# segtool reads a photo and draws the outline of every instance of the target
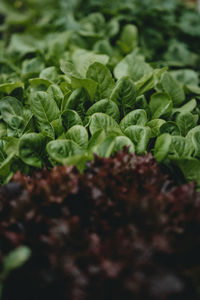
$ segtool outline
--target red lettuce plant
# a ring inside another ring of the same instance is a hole
[[[56,167],[51,172],[46,170],[34,173],[30,178],[17,173],[9,184],[0,188],[0,267],[3,271],[3,262],[7,254],[21,245],[29,247],[31,251],[31,256],[22,266],[12,271],[4,282],[2,300],[25,299],[35,300],[46,299],[69,300],[152,299],[158,300],[173,299],[199,299],[200,273],[200,193],[195,190],[195,184],[186,184],[178,187],[165,175],[151,155],[138,157],[125,151],[117,154],[109,159],[96,157],[93,162],[88,163],[86,172],[82,175],[73,167]]]

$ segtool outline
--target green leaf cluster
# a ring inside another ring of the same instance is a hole
[[[135,152],[140,155],[151,151],[158,161],[166,164],[169,168],[178,167],[188,180],[196,180],[200,185],[200,172],[198,168],[200,161],[200,103],[199,71],[200,61],[198,42],[200,38],[200,22],[195,11],[174,0],[156,1],[151,0],[101,1],[92,0],[84,1],[46,0],[8,1],[2,0],[0,4],[0,17],[3,21],[0,29],[0,183],[6,183],[17,169],[28,174],[36,168],[51,168],[56,165],[74,165],[83,172],[87,161],[92,159],[95,154],[107,157],[128,145],[130,152]],[[195,29],[191,26],[195,19]],[[150,26],[144,26],[144,22],[150,24]]]

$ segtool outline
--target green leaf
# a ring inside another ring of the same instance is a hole
[[[4,138],[7,134],[7,128],[5,123],[4,122],[0,122],[0,140],[3,136]]]
[[[57,83],[59,81],[58,74],[57,70],[55,66],[51,66],[51,67],[46,68],[41,71],[39,77],[40,78],[47,80],[51,82]]]
[[[87,110],[86,115],[86,122],[88,121],[89,117],[95,113],[100,112],[104,113],[110,116],[117,122],[119,122],[120,114],[118,107],[115,102],[112,101],[107,99],[102,99],[94,104]]]
[[[137,109],[133,111],[132,111],[129,113],[121,120],[120,125],[121,130],[124,132],[126,128],[130,126],[131,125],[138,125],[145,126],[145,125],[147,122],[147,118],[146,111],[142,109]]]
[[[90,152],[94,153],[99,144],[106,138],[106,134],[104,128],[103,130],[102,128],[98,130],[94,132],[94,133],[89,140],[88,145],[88,152]]]
[[[72,127],[67,131],[66,136],[67,139],[72,140],[78,144],[81,148],[86,149],[88,145],[88,133],[84,126],[78,125],[76,125]]]
[[[146,126],[150,127],[151,129],[151,138],[157,137],[159,134],[160,136],[162,125],[166,123],[166,121],[162,119],[155,119],[153,120],[152,120],[147,123],[146,122]]]
[[[20,88],[24,89],[24,83],[19,81],[20,82],[6,83],[0,84],[0,93],[4,93],[9,95],[11,92],[18,88]]]
[[[190,144],[189,144],[187,139],[181,136],[172,136],[170,148],[168,155],[171,158],[185,158],[190,157],[193,150]]]
[[[26,246],[19,246],[19,247],[10,252],[9,253],[4,259],[3,262],[3,269],[2,276],[4,280],[5,280],[11,271],[20,267],[30,258],[31,254],[31,250]]]
[[[84,88],[87,92],[89,96],[91,101],[95,100],[94,99],[97,87],[97,83],[94,80],[90,79],[84,79],[75,77],[71,77],[71,84],[73,89],[82,88]]]
[[[61,116],[63,126],[64,126],[66,130],[67,130],[73,126],[76,125],[82,125],[82,121],[79,115],[76,111],[68,109],[64,111]]]
[[[24,127],[23,134],[25,133],[32,132],[36,129],[35,128],[33,121],[33,115],[30,109],[29,109],[25,107],[23,109],[23,116],[25,125]]]
[[[89,66],[96,62],[98,62],[105,65],[108,63],[109,59],[110,58],[106,55],[102,54],[95,54],[94,52],[85,50],[83,49],[77,49],[79,50],[75,50],[72,56],[72,59],[75,66],[75,69],[78,70],[81,76],[85,77]]]
[[[143,109],[147,112],[149,109],[149,107],[146,99],[144,95],[143,95],[136,97],[135,103],[134,104],[135,108],[139,109]]]
[[[199,159],[200,157],[200,131],[196,131],[192,136],[192,141],[194,148],[195,152],[194,156],[198,157]]]
[[[76,77],[81,78],[81,76],[79,72],[75,69],[75,65],[73,63],[69,61],[65,61],[61,60],[61,64],[60,67],[61,71],[69,77],[69,78],[73,76]]]
[[[161,134],[166,133],[168,133],[172,135],[176,135],[176,136],[180,135],[180,130],[176,123],[172,121],[168,121],[164,123],[160,128],[160,132]]]
[[[6,141],[5,148],[4,148],[7,155],[9,156],[13,154],[16,155],[18,155],[18,151],[19,139],[15,137],[5,137],[4,140]]]
[[[193,146],[193,150],[195,153],[195,149],[193,141],[194,141],[193,137],[196,132],[200,132],[200,125],[197,126],[193,128],[187,133],[186,138],[188,142],[191,146],[192,148]]]
[[[135,147],[131,140],[128,137],[124,136],[119,136],[115,137],[115,143],[114,152],[119,152],[117,151],[123,150],[124,146],[129,147],[129,153],[131,153],[135,152]]]
[[[52,83],[52,82],[46,79],[38,78],[32,78],[34,79],[29,79],[29,83],[32,88],[38,90],[46,90]]]
[[[60,110],[61,108],[62,102],[64,97],[62,92],[58,85],[54,84],[53,84],[49,86],[47,92],[54,100],[59,108]]]
[[[102,64],[97,62],[96,62],[89,66],[89,67],[87,71],[86,77],[91,79],[98,83],[96,94],[95,98],[99,100],[101,99],[108,98],[110,95],[114,87],[114,81],[112,77],[112,75],[108,68]]]
[[[35,133],[29,133],[24,135],[20,138],[19,147],[19,155],[22,160],[27,164],[34,167],[41,168],[42,168],[43,162],[44,153],[47,140],[47,138],[41,134]]]
[[[119,125],[117,123],[113,118],[103,113],[96,113],[92,115],[90,119],[90,123],[89,128],[92,135],[98,130],[103,128],[106,132],[112,129],[116,129],[120,131]]]
[[[128,25],[125,25],[122,31],[120,38],[118,42],[118,44],[120,47],[122,51],[122,52],[126,54],[130,52],[137,46],[138,42],[138,30],[136,26],[131,24],[126,24]]]
[[[36,51],[36,47],[35,40],[34,38],[27,34],[13,34],[8,48],[8,52],[11,54],[16,55],[16,54],[20,56],[21,58],[25,55],[29,53],[33,53]],[[39,44],[38,47],[39,49]],[[39,42],[38,40],[37,42]]]
[[[0,140],[0,165],[7,157],[7,155],[5,151],[5,143],[7,143],[3,140]]]
[[[180,113],[184,113],[191,112],[196,108],[197,104],[196,100],[195,99],[191,99],[191,100],[187,102],[187,103],[180,107],[176,108],[173,109],[173,114]]]
[[[169,134],[167,133],[163,133],[165,134],[160,135],[156,140],[154,148],[154,156],[158,162],[159,162],[163,161],[168,154],[170,149],[170,147],[172,140],[172,136]]]
[[[125,134],[128,136],[135,146],[136,152],[137,154],[141,154],[145,152],[147,149],[148,144],[151,136],[151,129],[148,127],[140,126],[136,125],[132,125],[128,127],[127,127],[125,131]]]
[[[60,114],[59,109],[55,101],[52,97],[52,96],[45,92],[39,91],[41,92],[36,92],[31,94],[30,102],[30,106],[34,116],[35,117],[37,126],[40,131],[46,130],[47,127],[49,127],[50,123],[54,120],[58,119]]]
[[[62,112],[66,109],[66,105],[70,96],[71,96],[72,92],[72,91],[68,89],[68,90],[65,89],[64,93],[64,97],[62,101],[61,108],[61,112]]]
[[[12,153],[8,155],[4,161],[0,164],[0,183],[3,184],[7,183],[7,179],[10,179],[13,174],[13,173],[11,169],[11,168],[15,154],[13,151]]]
[[[8,97],[4,97],[0,102],[0,110],[2,118],[14,132],[14,135],[18,137],[22,134],[25,126],[24,122],[23,111],[23,107],[21,103],[17,99],[13,97],[7,96]]]
[[[83,154],[83,151],[78,144],[71,140],[67,140],[57,140],[49,142],[46,147],[47,152],[50,158],[57,162],[62,164],[63,160],[63,159],[67,158],[71,156],[79,155]]]
[[[69,156],[71,157],[63,158],[62,160],[62,164],[65,165],[69,166],[73,165],[74,166],[81,172],[83,172],[86,167],[86,162],[94,159],[92,154],[84,153],[84,154]]]
[[[165,92],[169,94],[173,102],[174,106],[178,106],[184,102],[185,98],[184,90],[180,83],[169,74],[171,73],[165,72],[162,77],[161,79],[161,83],[163,88]]]
[[[166,70],[166,68],[161,68],[163,69],[156,69],[151,72],[147,73],[144,74],[142,78],[138,80],[135,84],[136,84],[137,95],[139,96],[144,94],[146,92],[154,88],[159,81],[159,80],[161,76]]]
[[[55,136],[56,138],[60,136],[65,130],[65,129],[62,124],[62,119],[60,118],[57,119],[52,121],[51,124],[52,127],[55,134]]]
[[[110,157],[110,156],[114,150],[115,144],[115,136],[110,135],[106,137],[97,147],[95,151],[95,152],[98,156],[105,157]]]
[[[89,102],[87,93],[84,88],[79,88],[75,90],[74,90],[70,96],[69,97],[65,105],[65,110],[67,109],[76,110],[77,113],[82,117],[84,117],[86,109],[86,106],[87,108]]]
[[[190,85],[198,86],[199,79],[198,78],[198,73],[193,70],[189,69],[183,69],[179,70],[171,71],[170,74],[178,81],[183,84],[188,85],[192,84]]]
[[[191,114],[193,113],[188,112],[186,113],[181,113],[177,116],[176,121],[177,125],[179,128],[182,136],[186,136],[189,131],[194,127],[196,126],[196,122],[193,115]]]
[[[165,117],[170,116],[172,112],[172,103],[171,99],[169,95],[165,93],[154,93],[151,97],[149,105],[151,111],[152,117],[152,119],[156,119],[162,116]]]
[[[23,60],[22,65],[22,76],[26,78],[34,77],[35,76],[39,75],[39,74],[45,67],[45,65],[42,59],[37,57],[34,57],[36,58],[28,59]]]
[[[198,86],[193,85],[189,84],[191,85],[186,85],[186,92],[193,93],[193,94],[200,95],[200,87]]]
[[[183,173],[186,180],[189,181],[194,181],[198,183],[198,187],[200,184],[200,162],[198,159],[192,158],[188,158],[186,159],[182,159],[174,160],[174,161],[179,167]]]
[[[111,94],[110,99],[115,102],[117,103],[117,104],[120,108],[122,114],[124,117],[127,113],[128,112],[133,109],[136,98],[136,89],[135,85],[132,80],[128,77],[122,77],[117,83]]]
[[[129,152],[131,153],[135,151],[135,149],[134,145],[130,139],[128,137],[124,136],[116,136],[111,133],[102,141],[102,142],[98,144],[95,150],[95,153],[100,156],[103,157],[109,157],[113,154],[121,150],[126,146],[129,147]]]
[[[114,74],[115,76],[118,80],[125,76],[130,76],[130,77],[133,81],[137,81],[143,77],[143,75],[152,71],[152,69],[148,63],[146,63],[143,56],[136,55],[135,52],[132,52],[132,53],[128,55],[118,63],[114,69]]]

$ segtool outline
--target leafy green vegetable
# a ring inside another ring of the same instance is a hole
[[[173,78],[168,72],[167,72],[163,74],[161,81],[162,86],[165,92],[169,94],[170,95],[172,100],[175,107],[180,105],[181,104],[182,104],[185,99],[184,89],[183,88],[180,83]]]
[[[129,113],[121,120],[120,125],[121,128],[124,133],[125,129],[131,125],[138,125],[145,126],[145,125],[147,122],[147,115],[145,110],[141,109],[137,109],[133,111],[132,111]]]
[[[95,113],[91,116],[90,120],[90,124],[89,127],[91,134],[93,134],[100,129],[105,129],[103,130],[108,131],[111,129],[116,129],[120,131],[119,125],[117,123],[114,119],[106,114],[102,113]]]
[[[196,126],[196,121],[193,115],[191,114],[193,113],[188,112],[186,113],[182,113],[178,115],[177,120],[177,126],[179,127],[181,134],[181,135],[186,136],[190,129],[191,129]]]
[[[150,110],[152,115],[152,119],[156,119],[162,116],[163,117],[169,117],[172,111],[172,103],[171,99],[168,94],[164,93],[156,93],[151,96],[151,99],[149,103]]]
[[[84,126],[79,125],[75,125],[68,130],[66,134],[66,138],[75,142],[82,148],[87,148],[88,140],[88,133]]]
[[[110,99],[115,102],[117,103],[117,105],[121,107],[121,112],[122,116],[125,116],[127,113],[128,112],[134,108],[134,104],[136,99],[136,89],[135,85],[132,80],[128,77],[122,77],[117,83],[111,94]]]
[[[99,100],[105,98],[109,98],[110,95],[115,84],[114,85],[114,80],[108,68],[107,68],[103,65],[97,62],[96,62],[89,66],[89,67],[87,71],[86,77],[91,79],[98,83],[96,94],[95,96],[96,100]]]
[[[154,155],[158,162],[162,161],[168,154],[170,147],[172,139],[172,136],[170,134],[166,133],[165,133],[161,135],[157,138],[155,145],[154,151]]]
[[[83,154],[83,152],[78,144],[76,143],[72,140],[66,139],[62,139],[64,140],[58,140],[49,142],[47,145],[46,149],[48,154],[50,158],[54,160],[55,162],[62,163],[63,159],[71,156]]]
[[[118,107],[114,101],[106,99],[102,99],[94,104],[87,110],[86,115],[86,119],[87,119],[95,113],[100,112],[104,113],[110,116],[116,121],[118,122],[120,118],[120,113]]]
[[[175,0],[140,0],[113,1],[101,0],[58,1],[46,0],[13,1],[1,0],[0,9],[0,102],[0,183],[6,183],[17,169],[28,172],[33,168],[51,167],[57,164],[74,165],[83,172],[88,160],[93,159],[94,153],[107,157],[128,145],[130,152],[145,153],[149,151],[172,172],[174,167],[179,169],[188,180],[192,178],[200,184],[199,173],[195,166],[193,171],[188,171],[200,158],[199,139],[200,125],[200,89],[199,85],[200,65],[199,47],[200,39],[200,19],[196,11]],[[186,169],[181,165],[186,160]]]
[[[123,60],[118,63],[114,70],[114,74],[117,79],[120,79],[125,76],[130,76],[130,77],[134,82],[142,78],[146,73],[150,73],[152,70],[152,69],[149,64],[146,63],[144,57],[140,55],[137,55],[134,50],[132,53],[127,55]]]
[[[45,150],[46,142],[46,137],[41,134],[35,133],[28,133],[21,137],[19,144],[19,155],[22,160],[27,164],[34,167],[41,168],[43,164],[44,150]]]
[[[137,154],[141,154],[144,153],[147,148],[147,146],[151,136],[151,130],[149,127],[145,127],[137,125],[132,125],[128,127],[127,127],[125,131],[125,133],[130,139],[132,141],[136,148],[136,152]]]
[[[56,120],[59,116],[59,110],[57,105],[54,99],[48,93],[44,92],[38,92],[31,94],[30,103],[30,107],[36,120],[36,122],[37,126],[40,131],[46,131],[50,129],[51,129],[50,124],[53,120]]]

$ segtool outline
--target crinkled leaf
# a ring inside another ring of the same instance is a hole
[[[65,110],[68,109],[74,110],[82,117],[84,117],[86,109],[89,104],[88,95],[84,88],[79,88],[75,90],[74,90],[66,102],[65,106]]]
[[[170,148],[170,147],[172,140],[172,136],[170,135],[171,134],[165,133],[161,135],[160,135],[156,140],[153,152],[155,157],[158,162],[162,161],[168,155]]]
[[[88,145],[88,133],[84,126],[78,125],[76,125],[72,127],[67,131],[66,136],[67,139],[72,140],[78,144],[81,148],[86,149]]]
[[[169,95],[165,93],[154,93],[151,97],[149,105],[151,111],[152,117],[152,119],[156,119],[162,116],[165,117],[170,115],[172,111],[172,107],[173,105],[171,99]]]
[[[67,140],[67,139],[65,140],[57,140],[49,142],[46,147],[47,152],[50,158],[59,163],[62,163],[62,160],[65,158],[76,155],[79,155],[83,154],[83,151],[78,144],[71,140]]]
[[[140,126],[136,125],[132,125],[128,127],[127,127],[125,131],[125,134],[128,136],[135,146],[136,152],[137,154],[141,154],[145,152],[147,149],[148,144],[151,136],[151,129],[148,127]]]
[[[94,80],[86,78],[82,79],[83,78],[78,78],[73,76],[72,78],[71,76],[71,84],[73,89],[82,88],[84,88],[87,92],[89,96],[91,101],[95,100],[94,99],[97,87],[97,83]]]
[[[181,113],[177,116],[176,121],[177,125],[179,128],[182,136],[186,136],[189,131],[194,127],[196,126],[196,122],[194,117],[191,112],[187,112],[185,113]]]
[[[110,95],[114,86],[114,81],[112,77],[112,75],[108,68],[102,64],[98,62],[96,62],[89,66],[89,67],[87,71],[86,77],[91,79],[98,83],[96,94],[95,98],[99,100],[101,99],[108,98]]]
[[[9,95],[11,92],[18,88],[20,88],[24,89],[24,83],[19,81],[20,82],[6,83],[0,84],[0,93],[4,93]]]
[[[63,94],[61,90],[58,85],[54,84],[53,84],[49,86],[47,92],[47,93],[51,95],[51,96],[55,101],[57,105],[59,108],[60,110],[61,108],[61,107],[64,95]]]
[[[68,109],[64,111],[61,116],[63,126],[64,126],[66,130],[67,130],[73,126],[76,125],[82,125],[82,121],[79,115],[76,111]]]
[[[40,91],[41,92],[36,92],[31,94],[30,102],[30,106],[34,116],[39,130],[42,131],[49,125],[45,124],[49,124],[54,120],[58,119],[60,114],[59,109],[55,101],[50,94]]]
[[[89,117],[95,113],[100,112],[104,113],[110,116],[117,122],[118,122],[120,117],[120,113],[118,107],[116,103],[110,100],[106,99],[102,99],[94,104],[87,110],[86,115],[86,122],[89,118]]]
[[[187,139],[181,136],[172,136],[171,143],[168,155],[172,158],[185,158],[190,157],[193,149],[192,148],[190,144],[189,144]]]
[[[121,114],[124,116],[131,110],[134,108],[134,104],[136,99],[136,89],[135,85],[132,80],[128,77],[122,77],[117,83],[111,94],[110,99],[115,102],[116,102],[119,107],[121,111]]]
[[[166,133],[168,133],[172,135],[176,135],[176,136],[180,135],[180,130],[176,123],[172,121],[168,121],[163,124],[162,125],[160,128],[160,132],[161,134]]]
[[[169,94],[173,102],[174,107],[175,106],[178,106],[184,102],[185,98],[184,90],[182,86],[176,79],[172,77],[169,72],[165,72],[162,76],[161,80],[162,86],[165,92]]]
[[[23,107],[20,101],[13,97],[7,96],[8,97],[4,97],[0,102],[0,110],[2,118],[7,125],[14,131],[14,136],[15,136],[19,137],[23,132],[25,125],[23,113]]]
[[[151,138],[157,137],[159,134],[160,136],[161,130],[162,125],[166,123],[166,121],[162,119],[154,119],[152,120],[147,123],[146,122],[146,126],[150,127],[151,129]]]
[[[144,76],[144,74],[148,73],[152,71],[152,69],[149,64],[145,62],[144,57],[142,56],[137,55],[135,52],[131,52],[133,53],[127,55],[124,59],[119,62],[114,69],[114,74],[115,76],[118,80],[125,76],[130,76],[130,77],[134,82],[139,80],[140,79]]]
[[[122,131],[126,131],[124,130],[131,125],[138,125],[145,126],[145,125],[147,122],[147,115],[145,110],[141,109],[138,109],[134,110],[129,113],[122,119],[120,123],[120,129],[121,127]]]
[[[81,76],[85,77],[89,66],[96,62],[98,62],[105,65],[108,63],[109,59],[110,58],[106,55],[102,54],[95,54],[94,52],[85,50],[83,49],[77,49],[79,50],[75,50],[72,57],[75,67],[76,70],[78,70]]]
[[[108,115],[107,115],[103,113],[96,113],[92,115],[90,119],[90,123],[89,128],[92,135],[97,131],[100,129],[104,129],[106,132],[110,130],[111,129],[116,129],[120,131],[119,125],[117,123],[113,118]]]
[[[27,164],[34,167],[41,168],[42,168],[43,163],[44,149],[45,151],[46,141],[47,141],[46,137],[41,134],[35,133],[29,133],[24,135],[20,138],[19,147],[19,155],[22,160]]]

